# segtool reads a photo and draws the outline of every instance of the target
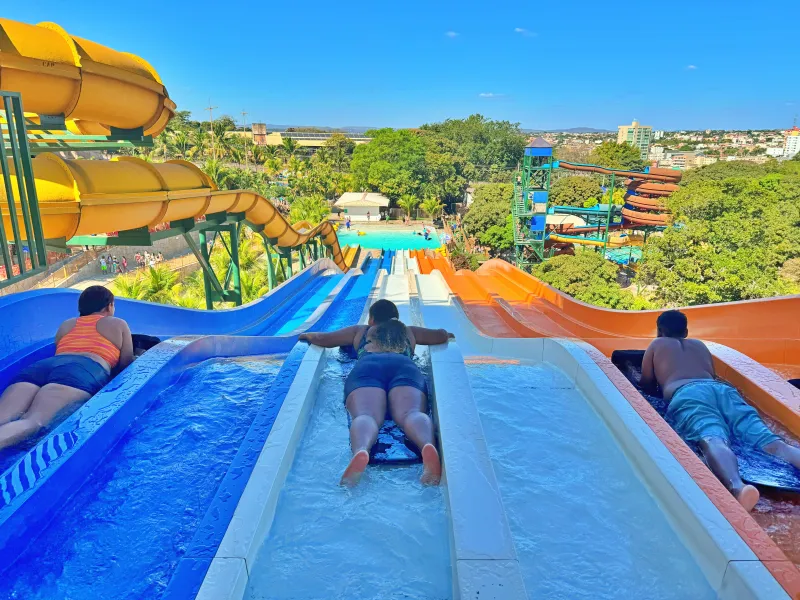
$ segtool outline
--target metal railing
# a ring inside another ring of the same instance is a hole
[[[3,185],[0,197],[0,264],[5,269],[5,278],[0,279],[0,288],[42,271],[46,266],[46,250],[34,179],[30,151],[20,93],[0,91],[4,124],[0,141],[0,170]],[[30,259],[30,267],[25,259]]]

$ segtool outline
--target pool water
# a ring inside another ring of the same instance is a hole
[[[423,236],[414,234],[421,232],[421,226],[399,228],[365,227],[360,224],[353,224],[351,232],[347,232],[343,226],[339,228],[337,234],[341,245],[360,245],[364,248],[369,249],[409,250],[430,248],[435,249],[442,245],[439,239],[439,230],[434,233],[430,240],[426,241]],[[357,230],[363,231],[366,235],[357,235]]]
[[[43,532],[0,580],[0,598],[17,600],[120,599],[153,599],[161,596],[205,513],[283,361],[283,356],[207,360],[183,371],[172,385],[163,390],[60,512],[56,521]]]
[[[344,378],[349,366],[334,354],[328,360],[320,382],[317,400],[291,469],[280,495],[272,528],[250,569],[250,581],[245,597],[249,600],[273,600],[335,598],[351,598],[385,600],[420,598],[431,600],[451,598],[452,590],[448,521],[441,489],[420,485],[421,465],[396,467],[370,466],[359,485],[352,489],[340,487],[338,482],[350,458],[347,415],[343,402]]]
[[[565,375],[550,365],[468,364],[468,371],[528,593],[530,598],[555,598],[584,599],[628,597],[660,600],[711,599],[716,597],[700,569],[636,473],[599,416]]]

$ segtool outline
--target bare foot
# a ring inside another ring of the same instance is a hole
[[[435,447],[431,444],[426,444],[422,449],[423,472],[420,482],[426,485],[438,485],[441,479],[442,469],[439,455]]]
[[[736,497],[739,502],[748,512],[752,511],[757,502],[759,501],[760,495],[759,491],[752,485],[745,485],[739,492]]]
[[[362,449],[353,456],[346,469],[339,484],[350,487],[357,485],[360,480],[369,462],[369,454],[366,450]]]

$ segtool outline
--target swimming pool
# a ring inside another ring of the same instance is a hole
[[[426,241],[423,236],[414,234],[421,232],[421,227],[386,228],[380,227],[364,227],[360,224],[352,224],[352,230],[348,233],[342,225],[337,233],[341,245],[359,245],[367,249],[388,249],[392,250],[409,249],[433,249],[441,246],[439,239],[439,231],[435,232],[430,240]],[[366,235],[358,235],[357,231],[363,231]]]

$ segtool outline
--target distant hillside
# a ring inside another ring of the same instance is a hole
[[[324,126],[302,125],[292,124],[294,125],[267,124],[268,131],[285,131],[290,128],[299,129],[313,129],[325,132],[341,132],[353,134],[362,134],[367,131],[372,129],[376,129],[376,127],[355,126],[335,127]]]
[[[586,127],[575,127],[576,128],[546,130],[532,129],[523,129],[522,132],[531,134],[540,133],[609,133],[613,133],[613,131]]]

